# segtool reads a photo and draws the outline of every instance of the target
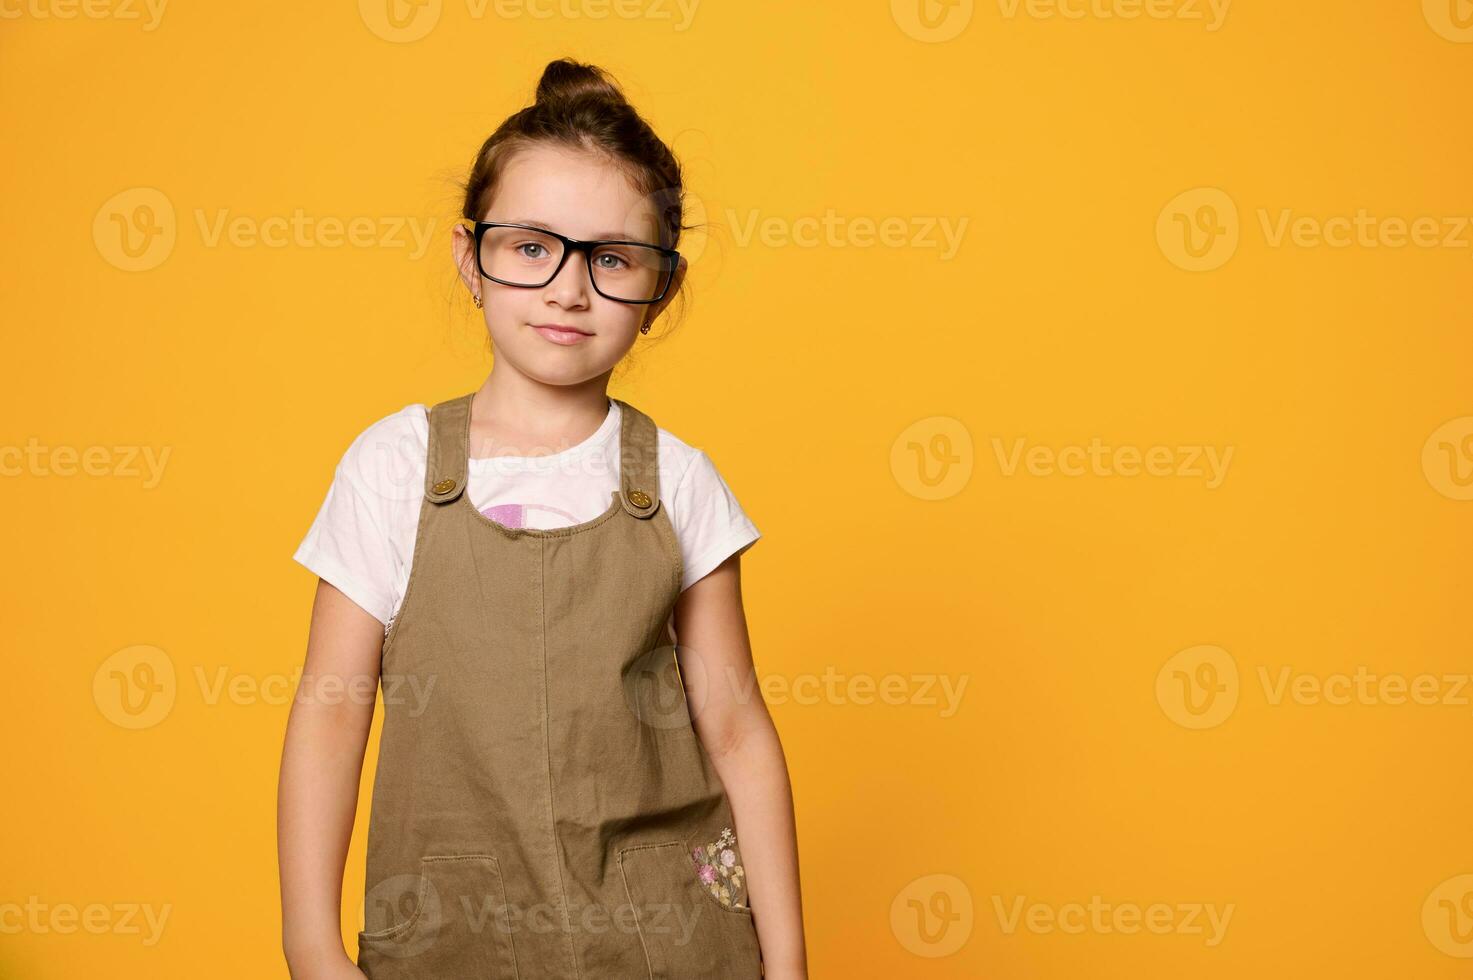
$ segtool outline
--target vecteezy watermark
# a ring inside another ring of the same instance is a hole
[[[996,0],[997,9],[1004,23],[1024,19],[1038,21],[1064,20],[1127,21],[1172,21],[1203,26],[1207,32],[1217,32],[1223,25],[1233,0]],[[974,0],[890,0],[891,17],[903,32],[918,41],[933,43],[948,41],[960,35],[971,22],[975,13]]]
[[[1206,489],[1217,489],[1225,480],[1237,447],[1230,445],[1193,444],[1109,445],[1096,435],[1087,443],[1059,445],[1031,444],[1025,437],[992,437],[990,443],[1000,476],[1130,478],[1142,476],[1202,480]],[[961,420],[946,416],[933,416],[911,423],[891,442],[890,465],[893,478],[908,493],[922,500],[940,500],[956,495],[969,483],[975,464],[972,434]]]
[[[456,942],[483,935],[491,945],[505,943],[510,949],[517,934],[550,935],[572,931],[593,937],[613,933],[659,939],[662,946],[684,946],[691,943],[702,915],[732,914],[696,895],[685,901],[648,901],[533,903],[507,901],[501,887],[500,867],[494,854],[461,853],[421,857],[419,873],[394,874],[374,884],[365,895],[360,943],[378,955],[399,959],[414,958],[441,942]],[[665,844],[653,848],[641,846],[622,849],[619,860],[641,860],[639,853],[665,851]],[[660,853],[660,861],[683,859],[672,853]],[[688,872],[693,883],[698,879],[694,865]]]
[[[1267,248],[1397,250],[1407,248],[1430,250],[1473,250],[1473,215],[1380,215],[1363,208],[1325,216],[1300,213],[1292,208],[1259,208],[1255,209],[1256,224]],[[1221,188],[1201,187],[1182,192],[1166,204],[1156,218],[1157,243],[1165,258],[1186,271],[1210,271],[1222,267],[1236,252],[1243,236],[1237,203]]]
[[[1282,665],[1257,665],[1254,672],[1267,707],[1425,706],[1466,708],[1473,704],[1473,675],[1460,672],[1430,673],[1378,672],[1363,664],[1346,671],[1312,672]],[[1237,662],[1227,650],[1213,645],[1198,645],[1178,652],[1165,662],[1156,676],[1156,699],[1166,717],[1182,727],[1199,730],[1219,726],[1233,714],[1244,692]]]
[[[436,222],[431,218],[391,215],[353,216],[313,215],[298,207],[289,214],[259,216],[234,213],[229,208],[193,209],[193,223],[204,248],[340,249],[345,248],[406,250],[411,261],[426,255]],[[103,204],[93,217],[93,239],[98,252],[108,263],[127,272],[145,271],[158,267],[171,255],[180,232],[173,203],[160,189],[139,186],[118,193]]]
[[[1036,20],[1086,20],[1119,21],[1147,20],[1201,23],[1209,33],[1218,31],[1225,22],[1232,0],[997,0],[998,8],[1005,20],[1013,20],[1021,16]]]
[[[951,719],[957,712],[969,682],[970,676],[926,673],[889,673],[878,676],[863,673],[851,674],[842,673],[828,665],[820,674],[806,673],[787,676],[772,674],[762,676],[760,683],[763,698],[770,706],[783,704],[869,707],[876,705],[938,709],[937,717]],[[731,672],[728,683],[737,684],[739,676]]]
[[[1071,902],[1056,904],[1029,900],[1026,896],[1014,896],[1005,900],[1003,896],[993,895],[991,900],[1002,934],[1012,936],[1021,930],[1037,935],[1060,933],[1071,935],[1136,935],[1140,934],[1202,936],[1206,947],[1216,947],[1222,943],[1235,909],[1235,902],[1219,906],[1215,903],[1189,902],[1166,903],[1106,902],[1101,895],[1092,895],[1087,903]]]
[[[1183,479],[1205,479],[1204,485],[1208,490],[1220,487],[1225,480],[1236,446],[1191,445],[1109,446],[1096,436],[1086,445],[1069,445],[1061,447],[1030,445],[1022,438],[1014,438],[1009,445],[995,436],[991,441],[1001,475],[1011,477],[1023,472],[1036,477],[1067,476],[1123,477],[1130,478],[1142,475]]]
[[[1421,918],[1424,934],[1436,949],[1449,956],[1462,959],[1473,958],[1473,874],[1464,873],[1451,877],[1438,884],[1425,898],[1421,912]]]
[[[1470,706],[1470,675],[1465,673],[1422,673],[1410,675],[1398,672],[1376,673],[1364,665],[1358,665],[1350,672],[1333,672],[1318,674],[1297,670],[1288,664],[1271,668],[1259,664],[1257,673],[1267,704],[1277,706],[1291,703],[1300,706],[1328,705],[1337,706],[1405,705],[1466,707]]]
[[[726,218],[732,229],[734,242],[741,247],[747,247],[755,240],[762,246],[774,248],[793,246],[801,248],[879,248],[936,251],[941,261],[950,261],[958,252],[970,218],[942,216],[841,216],[832,208],[827,208],[822,216],[764,216],[756,209],[749,209],[744,217],[732,209],[726,209]]]
[[[305,673],[301,671],[257,675],[235,672],[222,665],[210,670],[196,664],[190,672],[202,703],[208,706],[279,706],[292,703],[336,705],[346,703],[375,705],[381,690],[384,705],[406,704],[411,717],[418,717],[426,710],[438,675],[384,673],[378,676]],[[104,717],[120,727],[133,730],[152,728],[169,716],[178,699],[178,674],[172,658],[162,649],[149,645],[135,645],[117,651],[100,663],[92,678],[93,700]]]
[[[157,906],[150,903],[123,902],[113,903],[92,902],[81,905],[68,902],[46,902],[36,895],[30,895],[24,903],[0,901],[0,934],[71,935],[80,932],[96,935],[139,936],[144,947],[152,947],[159,942],[173,906],[170,902]]]
[[[173,447],[133,446],[124,445],[46,446],[33,436],[23,446],[0,445],[0,477],[70,478],[78,475],[99,478],[132,479],[141,478],[144,490],[159,486]]]
[[[1026,895],[1005,896],[996,893],[989,898],[1000,933],[1009,937],[1024,932],[1036,935],[1117,935],[1200,936],[1209,948],[1224,942],[1236,903],[1158,902],[1107,901],[1100,895],[1091,895],[1088,901],[1056,903],[1029,900]],[[964,880],[950,874],[931,874],[914,879],[899,890],[890,906],[891,931],[903,947],[918,956],[933,958],[951,955],[961,949],[974,933],[976,913],[971,892]]]
[[[1446,421],[1431,433],[1422,448],[1421,459],[1423,474],[1434,490],[1451,500],[1464,501],[1473,500],[1473,416],[1464,416]]]
[[[623,673],[623,693],[627,708],[643,724],[664,729],[687,727],[699,716],[719,685],[722,696],[716,700],[747,704],[759,697],[768,705],[863,707],[881,706],[936,709],[940,718],[951,718],[958,712],[971,676],[920,672],[883,674],[845,673],[830,665],[818,673],[756,675],[755,671],[726,666],[713,670],[695,648],[681,644],[678,660],[673,646],[661,646],[646,653]]]
[[[238,706],[264,705],[277,706],[289,703],[333,705],[348,703],[367,705],[376,703],[380,690],[385,705],[407,704],[409,717],[417,717],[425,711],[438,678],[438,674],[400,674],[396,673],[344,675],[331,673],[316,675],[298,670],[289,674],[273,673],[259,676],[230,671],[229,667],[219,666],[208,672],[204,667],[196,665],[193,671],[203,703],[215,707],[223,702]]]
[[[603,21],[610,19],[633,21],[668,22],[675,32],[684,32],[690,28],[701,0],[464,0],[465,13],[473,22],[493,17],[499,20],[530,19],[534,20]],[[410,43],[424,38],[439,25],[444,9],[443,0],[359,0],[359,14],[364,24],[375,36],[393,43]]]
[[[144,32],[151,32],[159,26],[169,0],[0,0],[0,20],[30,19],[35,20],[110,20],[124,22],[138,22]]]
[[[1432,216],[1424,215],[1411,217],[1374,215],[1362,207],[1351,213],[1325,217],[1296,213],[1292,208],[1260,209],[1256,213],[1266,243],[1269,247],[1330,248],[1397,249],[1406,248],[1468,250],[1473,243],[1469,233],[1473,220],[1467,215]]]

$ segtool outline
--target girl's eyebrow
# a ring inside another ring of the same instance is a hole
[[[603,240],[632,241],[623,230],[595,232],[592,236],[593,240]],[[535,219],[525,218],[512,218],[507,223],[528,225],[549,231],[555,231],[552,227],[546,223]]]

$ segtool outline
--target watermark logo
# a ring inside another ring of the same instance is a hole
[[[1464,959],[1473,958],[1473,874],[1460,874],[1442,882],[1431,891],[1423,903],[1421,919],[1424,933],[1435,948],[1448,956]]]
[[[1175,265],[1187,271],[1197,272],[1214,270],[1226,264],[1236,252],[1240,237],[1239,215],[1235,202],[1226,192],[1214,187],[1199,187],[1182,192],[1166,204],[1159,213],[1156,224],[1157,243],[1163,255]]]
[[[974,14],[974,0],[891,0],[890,7],[893,20],[905,34],[916,40],[927,43],[938,43],[952,40],[961,34],[970,23]]]
[[[891,932],[903,948],[917,956],[935,958],[952,955],[964,946],[974,931],[974,905],[970,891],[964,881],[951,874],[932,874],[916,878],[901,889],[892,902],[890,913]]]
[[[439,22],[442,11],[442,0],[359,0],[359,13],[363,22],[372,33],[384,40],[396,43],[410,43],[421,39],[429,34]]]
[[[1449,499],[1462,501],[1473,500],[1473,416],[1465,416],[1446,421],[1432,433],[1423,445],[1421,459],[1424,476],[1433,489]]]
[[[1473,3],[1468,0],[1422,0],[1423,13],[1428,24],[1435,33],[1446,40],[1458,43],[1473,43]]]
[[[173,662],[165,652],[155,646],[137,645],[118,650],[100,664],[93,676],[93,698],[101,713],[110,721],[122,728],[136,730],[154,727],[168,716],[176,700],[177,686]]]
[[[291,213],[259,217],[234,213],[225,208],[192,210],[193,223],[205,248],[272,248],[374,248],[407,250],[412,261],[426,255],[436,221],[415,216],[359,215],[345,218],[332,215],[313,215],[298,206]],[[128,272],[148,271],[159,266],[172,254],[180,231],[173,203],[157,188],[139,187],[122,191],[106,201],[93,218],[93,239],[98,252],[109,264]]]
[[[974,463],[973,442],[969,430],[960,420],[946,416],[932,416],[914,422],[901,432],[892,443],[890,454],[890,466],[893,478],[904,491],[922,500],[940,500],[954,496],[962,491],[971,479]]]
[[[623,670],[621,682],[625,706],[640,723],[662,731],[691,727],[692,721],[699,716],[701,704],[687,702],[687,690],[698,692],[700,701],[705,702],[709,673],[701,656],[690,647],[682,646],[683,656],[678,665],[674,646],[664,645],[646,652]]]
[[[705,251],[710,237],[707,205],[702,197],[682,187],[663,187],[642,196],[632,205],[618,226],[625,238],[632,241],[654,243],[666,243],[669,239],[670,227],[678,223],[681,228],[681,237],[675,246],[687,263],[695,263]]]
[[[374,947],[395,958],[412,957],[428,949],[438,938],[443,916],[439,890],[429,876],[418,874],[399,874],[383,879],[365,893],[363,908],[364,928],[360,938],[364,940],[394,940]]]
[[[162,191],[149,187],[135,187],[120,192],[107,200],[96,212],[93,223],[93,237],[96,248],[106,261],[124,271],[134,272],[152,269],[163,263],[172,252],[177,238],[177,224],[172,203]]]
[[[1380,215],[1363,208],[1323,216],[1303,213],[1291,207],[1257,208],[1252,211],[1265,247],[1272,249],[1398,250],[1408,248],[1423,250],[1473,250],[1473,217],[1466,215]],[[1156,229],[1158,246],[1167,259],[1180,268],[1193,272],[1211,271],[1221,267],[1235,254],[1244,232],[1235,200],[1221,189],[1205,187],[1186,191],[1171,200],[1158,215]]]
[[[332,673],[272,673],[261,676],[235,672],[222,665],[210,670],[195,664],[190,672],[201,703],[207,707],[232,706],[340,705],[352,703],[371,708],[381,699],[386,708],[403,706],[410,719],[424,714],[439,676],[435,674],[367,673],[347,675]],[[166,720],[179,698],[180,687],[174,662],[163,650],[146,644],[121,649],[107,658],[93,674],[93,699],[104,717],[123,728],[136,730],[153,727]]]
[[[1223,723],[1235,710],[1240,692],[1240,680],[1236,661],[1224,648],[1211,645],[1198,645],[1180,651],[1164,663],[1158,672],[1155,684],[1156,701],[1168,719],[1186,728],[1198,730],[1215,727]]]
[[[1362,664],[1349,671],[1317,673],[1295,669],[1292,665],[1256,665],[1254,671],[1265,706],[1271,707],[1422,706],[1467,708],[1473,701],[1473,677],[1465,673],[1379,673]],[[1224,648],[1203,644],[1178,652],[1162,666],[1155,680],[1156,700],[1169,719],[1187,729],[1204,729],[1220,725],[1232,714],[1245,690],[1236,661]]]

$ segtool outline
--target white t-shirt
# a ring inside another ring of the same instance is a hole
[[[293,558],[333,585],[389,629],[409,580],[423,495],[428,437],[427,406],[415,403],[374,423],[354,440],[340,461],[320,511]],[[467,494],[483,515],[508,527],[556,528],[589,521],[608,510],[612,493],[619,488],[618,447],[622,410],[612,399],[602,425],[583,442],[555,454],[529,457],[497,456],[468,459]],[[706,454],[660,428],[657,436],[661,505],[668,510],[683,557],[682,590],[699,580],[733,554],[745,551],[761,537]]]

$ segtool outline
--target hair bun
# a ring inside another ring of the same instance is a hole
[[[623,93],[607,74],[596,66],[564,58],[550,62],[544,70],[536,90],[536,100],[537,104],[562,103],[590,97],[621,103],[626,102]]]

